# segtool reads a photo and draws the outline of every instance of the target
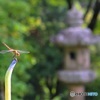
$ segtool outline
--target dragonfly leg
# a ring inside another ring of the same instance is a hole
[[[13,58],[16,58],[16,55],[14,53]]]

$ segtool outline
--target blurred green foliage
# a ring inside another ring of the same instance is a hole
[[[2,41],[6,43],[13,48],[19,49],[26,50],[30,51],[30,54],[25,54],[20,56],[19,60],[14,70],[12,78],[12,100],[62,100],[66,100],[68,92],[65,85],[59,82],[56,75],[57,70],[61,68],[62,67],[63,57],[62,50],[50,43],[50,36],[65,28],[67,26],[64,22],[67,10],[67,4],[66,0],[15,0],[0,0],[0,39],[1,41],[0,46],[0,50],[3,50],[7,48],[3,46]],[[12,59],[12,55],[11,54],[7,54],[3,55],[0,54],[0,84],[4,83],[4,76],[9,65]],[[96,91],[100,93],[98,89],[99,85],[94,82],[93,86],[86,87],[90,89],[94,86],[95,86]],[[100,33],[100,28],[99,30],[100,24],[100,20],[97,24],[97,28],[95,28],[95,33]],[[92,60],[97,59],[98,57],[94,55],[93,54]],[[93,62],[98,64],[97,60]],[[98,96],[96,100],[100,100],[98,98]],[[100,83],[100,80],[97,81]],[[93,91],[92,89],[89,91]]]

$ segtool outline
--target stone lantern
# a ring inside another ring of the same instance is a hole
[[[83,17],[82,13],[78,11],[73,7],[72,9],[67,12],[67,17],[66,19],[68,26],[69,24],[69,28],[65,29],[61,31],[56,35],[51,37],[51,42],[52,42],[56,45],[63,48],[64,50],[64,66],[63,70],[58,71],[58,79],[63,82],[66,83],[69,89],[69,92],[76,92],[72,95],[74,95],[74,97],[69,96],[69,99],[72,100],[84,100],[84,96],[75,96],[75,93],[84,93],[85,89],[84,88],[84,84],[88,83],[94,80],[95,78],[95,73],[94,71],[90,69],[90,54],[89,45],[92,45],[99,42],[100,36],[94,36],[91,31],[90,29],[86,28],[82,28],[82,24],[83,22],[82,17]]]

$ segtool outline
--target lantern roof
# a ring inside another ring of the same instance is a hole
[[[89,45],[94,44],[100,42],[100,36],[98,35],[93,35],[91,31],[92,30],[85,28],[87,29],[84,29],[80,27],[70,27],[70,28],[62,30],[63,31],[60,31],[57,35],[52,37],[51,40],[54,44],[63,45],[67,45],[65,46],[69,45],[67,46],[76,45]]]
[[[82,28],[82,26],[81,26],[83,22],[82,19],[82,13],[78,11],[78,10],[73,7],[69,12],[68,10],[67,16],[67,20],[68,24],[70,27],[61,31],[56,35],[51,37],[51,41],[55,44],[59,45],[63,46],[61,45],[67,46],[82,45],[89,45],[94,44],[100,42],[100,36],[98,35],[93,35],[91,30],[88,28]]]

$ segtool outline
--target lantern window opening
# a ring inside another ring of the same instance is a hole
[[[70,58],[73,60],[77,59],[76,58],[76,53],[73,51],[71,51],[70,54]]]

